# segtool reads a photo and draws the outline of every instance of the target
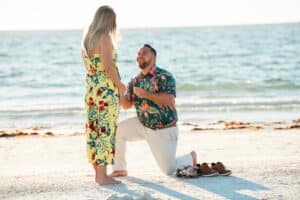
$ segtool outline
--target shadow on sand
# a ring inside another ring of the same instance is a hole
[[[213,193],[225,198],[230,199],[248,200],[252,200],[256,199],[256,198],[243,194],[239,193],[239,190],[248,190],[253,191],[264,190],[268,190],[270,189],[266,187],[247,180],[245,179],[233,176],[223,177],[218,176],[216,177],[202,177],[195,179],[181,179],[179,180],[187,184],[191,184],[192,185],[208,191],[209,192]],[[178,180],[178,178],[174,178],[174,180]]]
[[[229,199],[254,200],[256,198],[237,192],[240,190],[248,190],[252,191],[265,190],[269,190],[266,187],[252,182],[235,176],[223,177],[217,176],[219,177],[202,177],[195,179],[181,179],[173,177],[169,177],[175,181],[181,181],[183,185],[185,184],[189,184],[200,188],[198,189],[206,190],[219,196]],[[133,177],[127,176],[129,177],[124,177],[124,180],[153,190],[171,197],[179,199],[194,200],[199,199],[199,197],[195,197],[191,194],[185,194],[167,187],[161,184],[151,182],[141,179]],[[106,188],[119,193],[125,194],[129,196],[142,196],[137,191],[131,190],[125,185],[121,185],[117,187],[110,186]]]

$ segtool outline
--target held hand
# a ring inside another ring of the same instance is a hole
[[[133,92],[134,90],[134,94],[140,98],[147,98],[148,92],[145,90],[138,87],[134,87]]]
[[[120,96],[124,96],[125,93],[127,89],[126,85],[125,85],[122,83],[120,83],[120,85],[118,87],[119,92]]]

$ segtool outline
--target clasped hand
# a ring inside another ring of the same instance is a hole
[[[143,89],[138,87],[134,87],[133,90],[134,93],[137,97],[142,98],[147,98],[148,92],[147,91]]]

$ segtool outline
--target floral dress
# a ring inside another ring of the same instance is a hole
[[[85,104],[87,120],[86,125],[87,155],[89,163],[94,163],[98,165],[109,165],[114,164],[115,142],[115,137],[119,113],[119,98],[118,89],[107,75],[104,69],[100,54],[95,54],[90,58],[84,49],[82,52],[83,59],[87,69],[86,82]],[[118,69],[116,63],[117,55],[115,51],[113,53],[113,62],[117,70]]]

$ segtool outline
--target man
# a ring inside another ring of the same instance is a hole
[[[191,165],[196,166],[197,162],[196,155],[194,151],[180,157],[175,157],[177,145],[178,128],[176,124],[178,119],[175,104],[176,89],[175,80],[172,75],[172,74],[156,65],[156,50],[146,43],[138,52],[136,60],[141,72],[129,83],[127,92],[124,97],[121,93],[121,104],[125,110],[135,106],[138,117],[130,118],[119,123],[116,135],[116,146],[114,170],[111,176],[126,176],[127,174],[125,154],[126,154],[126,141],[146,140],[162,172],[168,175],[173,174],[176,169],[184,165]]]

